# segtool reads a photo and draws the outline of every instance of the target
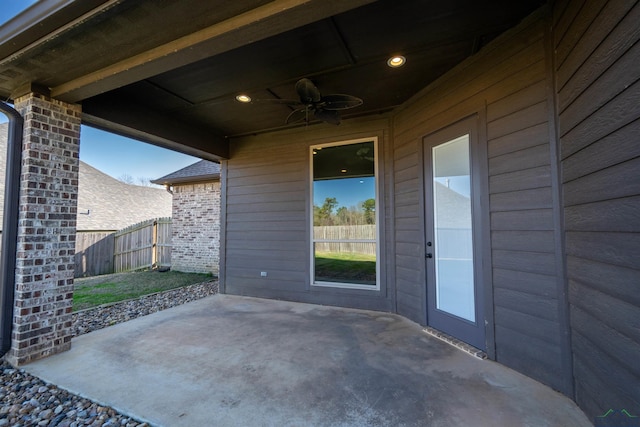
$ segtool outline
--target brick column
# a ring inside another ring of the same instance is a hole
[[[64,103],[36,93],[30,93],[15,99],[15,107],[25,119],[24,129],[16,271],[14,317],[11,349],[7,356],[10,363],[18,365],[67,350],[71,347],[71,318],[72,306],[79,161],[80,107]]]

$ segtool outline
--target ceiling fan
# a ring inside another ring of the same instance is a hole
[[[312,81],[306,78],[302,78],[296,83],[295,88],[296,92],[299,96],[299,100],[273,100],[273,101],[297,108],[289,114],[284,123],[288,124],[304,121],[308,125],[311,113],[315,119],[336,125],[340,124],[340,116],[339,111],[361,106],[363,100],[354,96],[342,94],[331,94],[322,96],[319,90]]]

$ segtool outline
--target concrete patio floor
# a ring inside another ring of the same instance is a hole
[[[157,426],[402,426],[590,426],[589,420],[570,400],[535,381],[491,361],[477,359],[424,333],[421,327],[399,316],[382,313],[224,295],[216,295],[75,338],[70,351],[24,366],[25,370],[47,381]]]

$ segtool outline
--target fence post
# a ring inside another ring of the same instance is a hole
[[[171,235],[171,230],[169,226],[168,231],[163,224],[171,224],[171,218],[155,218],[128,227],[119,231],[114,234],[114,262],[115,272],[129,271],[149,268],[153,269],[162,266],[164,253],[167,249],[169,253],[165,258],[170,261]]]
[[[158,255],[157,250],[158,252],[158,221],[154,219],[153,226],[152,247],[152,252],[151,269],[152,269],[157,265]]]

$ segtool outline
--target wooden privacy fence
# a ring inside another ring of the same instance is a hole
[[[158,218],[133,225],[115,233],[114,250],[114,272],[120,272],[137,270],[146,268],[161,267],[167,267],[171,265],[171,218]]]
[[[114,232],[105,231],[103,232],[84,232],[80,231],[76,233],[75,257],[75,269],[74,273],[75,277],[82,277],[113,273],[114,237]]]
[[[353,226],[314,226],[315,249],[320,252],[354,253],[372,255],[376,254],[375,236],[376,230],[374,225],[357,225]],[[441,257],[455,259],[472,259],[472,234],[470,228],[439,228],[437,236],[438,252]],[[372,240],[372,242],[363,242],[359,240]]]
[[[76,233],[75,258],[75,277],[83,277],[157,267],[169,267],[171,263],[171,218],[160,218],[146,221],[131,226],[119,231],[86,232],[80,231]]]
[[[330,252],[353,253],[372,255],[376,255],[376,225],[353,225],[351,226],[314,226],[314,231],[315,249],[319,252]],[[318,242],[318,240],[329,240],[333,242]],[[371,242],[358,242],[358,240],[371,240]],[[348,240],[357,240],[354,242]]]

